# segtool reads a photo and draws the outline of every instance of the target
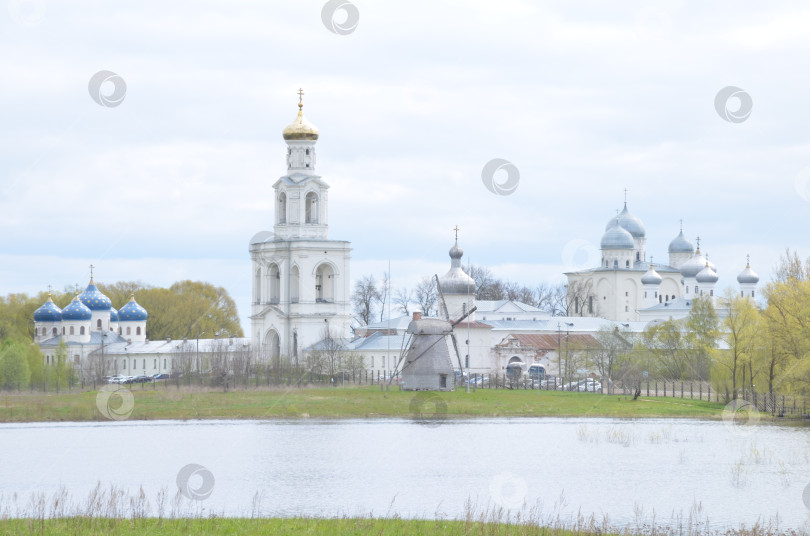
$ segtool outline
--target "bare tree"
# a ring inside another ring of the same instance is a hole
[[[308,359],[308,363],[312,368],[313,372],[324,373],[333,377],[343,368],[343,362],[344,346],[343,341],[330,327],[326,326],[321,330],[321,341],[316,344],[316,348],[310,352]]]
[[[417,304],[420,308],[424,316],[430,316],[437,303],[437,292],[434,279],[426,277],[420,280],[414,291],[414,297]]]
[[[380,321],[383,322],[387,304],[388,299],[390,292],[390,276],[389,272],[383,272],[383,279],[380,286],[378,287],[377,296],[377,300],[380,305]]]
[[[576,281],[567,285],[567,291],[564,316],[599,316],[599,301],[593,288],[592,281]]]
[[[356,317],[363,325],[368,325],[371,319],[374,315],[374,309],[375,305],[380,299],[380,292],[377,287],[373,274],[363,277],[356,282],[354,291],[352,294],[351,299]]]
[[[553,316],[565,316],[567,311],[567,299],[566,294],[567,290],[564,284],[551,285],[546,283],[540,283],[535,290],[535,301],[534,305],[549,312]]]
[[[405,287],[404,287],[397,290],[396,295],[392,298],[397,307],[404,315],[409,316],[410,314],[409,308],[413,298],[413,292],[409,290]]]

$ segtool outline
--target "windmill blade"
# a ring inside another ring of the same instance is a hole
[[[408,333],[403,333],[402,343],[398,360],[394,368],[394,372],[389,380],[389,385],[393,377],[402,372],[399,367],[404,361],[407,350],[410,346],[412,335],[406,334]],[[408,343],[405,345],[406,335],[408,335]]]
[[[434,275],[434,279],[437,289],[438,298],[440,314],[444,313],[443,314],[444,318],[449,322],[450,320],[449,312],[447,308],[439,280],[438,275]]]
[[[470,310],[463,314],[460,318],[453,322],[451,322],[451,327],[454,327],[453,328],[463,320],[477,310],[477,306],[473,306]]]
[[[464,368],[464,367],[460,358],[460,355],[456,338],[454,332],[451,331],[450,335],[457,358],[459,366],[459,370],[463,372]]]

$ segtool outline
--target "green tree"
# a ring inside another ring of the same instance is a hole
[[[685,324],[686,332],[684,337],[689,349],[689,377],[701,380],[708,380],[710,376],[713,354],[717,346],[719,334],[719,320],[710,297],[702,296],[693,300],[691,309]]]
[[[720,337],[725,343],[727,350],[719,351],[715,360],[716,369],[712,374],[716,389],[728,388],[728,379],[731,383],[731,397],[735,400],[738,396],[738,387],[746,388],[745,377],[749,374],[748,383],[753,386],[753,370],[752,362],[761,341],[759,314],[757,309],[750,299],[739,296],[736,292],[728,290],[723,299],[723,303],[728,315],[723,319]]]
[[[0,349],[0,385],[10,389],[15,387],[19,388],[28,385],[30,380],[30,372],[27,359],[27,349],[25,344],[21,342],[6,340]]]

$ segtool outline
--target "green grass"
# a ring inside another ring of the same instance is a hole
[[[29,519],[0,521],[0,535],[22,534],[29,535],[100,535],[141,536],[220,535],[288,535],[295,536],[311,534],[354,536],[389,535],[393,536],[410,535],[536,535],[562,536],[575,533],[570,531],[534,526],[473,521],[378,519],[353,518],[333,519],[274,518],[266,519],[200,518],[163,520],[153,519],[124,520],[82,517],[42,520]],[[576,534],[600,534],[595,531],[589,532],[577,531]]]
[[[680,418],[721,418],[724,404],[678,398],[642,397],[635,401],[629,396],[606,395],[552,391],[536,391],[479,389],[471,393],[461,390],[445,393],[419,393],[400,391],[396,388],[381,393],[379,387],[369,386],[346,388],[306,388],[238,390],[228,392],[168,386],[154,390],[133,388],[134,407],[129,420],[182,419],[370,418],[389,417],[412,417],[421,412],[429,418],[520,417],[553,416],[557,417]],[[44,394],[30,393],[0,395],[0,422],[87,421],[107,421],[96,406],[97,391],[77,393]],[[113,408],[122,402],[114,395],[110,401]],[[442,401],[437,406],[433,397],[439,397]]]

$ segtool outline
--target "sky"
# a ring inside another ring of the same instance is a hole
[[[562,272],[598,265],[600,236],[627,196],[628,207],[647,227],[647,253],[662,263],[680,225],[718,268],[720,289],[734,285],[749,253],[752,266],[766,282],[786,247],[807,257],[810,208],[810,132],[808,125],[810,6],[806,2],[698,1],[564,2],[445,0],[399,2],[315,0],[129,2],[0,0],[0,295],[88,284],[90,263],[99,282],[136,280],[161,287],[186,278],[223,286],[236,300],[245,329],[251,296],[249,241],[258,231],[273,230],[273,183],[285,173],[285,146],[280,133],[297,115],[298,88],[304,88],[305,115],[320,129],[317,170],[329,184],[329,237],[352,242],[352,279],[373,273],[379,279],[390,261],[393,285],[412,287],[422,277],[447,271],[455,225],[468,262],[489,267],[494,275],[529,285],[563,282]],[[486,186],[482,172],[496,158],[514,173],[500,170]]]

